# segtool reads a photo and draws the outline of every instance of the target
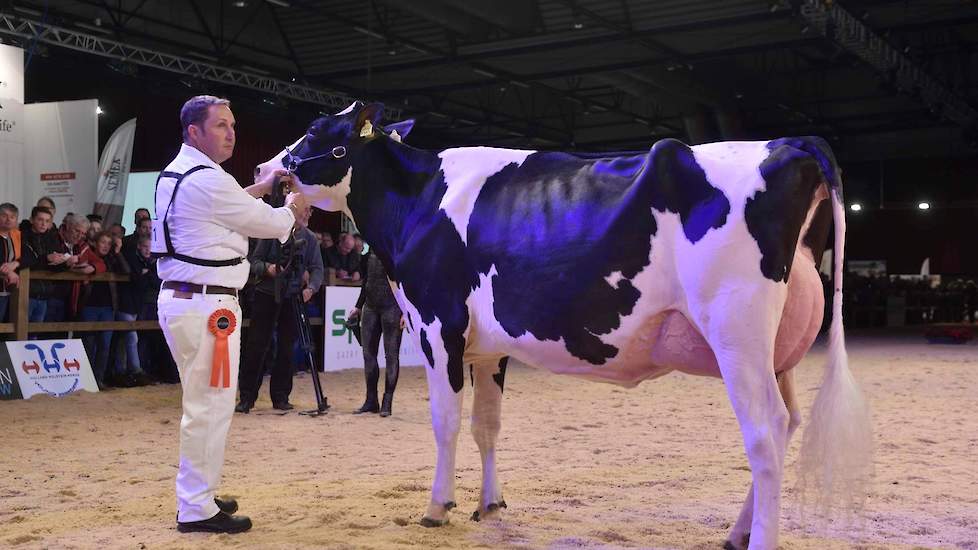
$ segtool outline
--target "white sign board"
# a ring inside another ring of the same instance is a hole
[[[57,397],[61,397],[80,390],[98,392],[97,384],[82,343],[78,338],[69,340],[34,340],[5,342],[24,400],[36,394],[45,394]]]
[[[353,368],[364,368],[362,348],[350,331],[346,328],[345,323],[348,313],[355,305],[360,292],[360,287],[338,287],[330,286],[325,288],[324,324],[325,334],[324,343],[324,367],[326,371],[332,371]],[[405,328],[402,338],[400,353],[400,366],[418,366],[426,364],[423,355],[409,329]],[[385,364],[385,356],[382,341],[378,353],[378,363],[382,369]]]
[[[23,118],[24,104],[24,51],[19,48],[0,44],[0,192],[1,202],[10,202],[22,208],[25,203],[23,186],[24,168],[24,122]]]
[[[49,196],[55,200],[59,220],[68,212],[87,214],[92,212],[96,193],[97,171],[98,122],[96,113],[97,99],[30,104],[23,107],[26,130],[24,137],[24,193],[22,205],[34,205],[41,196]]]

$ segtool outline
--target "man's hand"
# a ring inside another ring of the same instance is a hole
[[[67,257],[66,261],[67,265],[71,267],[76,266],[79,262],[79,257],[76,255],[72,255]]]
[[[354,307],[349,311],[348,318],[351,318],[356,317],[360,315],[360,309],[356,307]]]
[[[315,293],[312,288],[305,288],[302,292],[303,302],[309,302]]]
[[[59,265],[66,262],[70,256],[60,253],[52,253],[47,255],[47,260],[50,265]]]
[[[356,282],[359,281],[360,281],[360,273],[356,271],[352,273],[352,281]]]
[[[284,168],[273,170],[261,178],[256,178],[254,184],[245,188],[245,191],[255,198],[260,198],[266,194],[270,194],[273,190],[274,184],[277,178],[282,178],[283,190],[291,189],[292,181],[292,175]]]
[[[350,278],[350,277],[347,271],[343,270],[337,270],[336,273],[336,277],[342,279],[346,279]]]
[[[266,268],[266,275],[270,278],[275,278],[278,274],[278,268],[277,264],[269,263]]]
[[[308,202],[305,196],[300,193],[292,192],[287,195],[286,199],[285,206],[293,208],[293,213],[297,214],[308,206]]]
[[[7,275],[11,273],[16,272],[15,271],[19,265],[19,263],[15,261],[4,263],[0,266],[0,274]]]
[[[5,280],[8,285],[12,286],[16,286],[19,282],[19,275],[13,271],[5,275]]]

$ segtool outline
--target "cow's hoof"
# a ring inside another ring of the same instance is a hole
[[[439,520],[430,518],[426,516],[420,520],[420,525],[427,528],[440,527],[445,525],[449,523],[449,519],[447,518]]]
[[[486,519],[494,515],[501,509],[507,508],[507,504],[503,499],[498,503],[492,503],[487,506],[485,510],[476,510],[472,515],[470,519],[477,522],[481,521],[482,519]]]
[[[749,542],[750,532],[744,534],[741,538],[741,545],[736,545],[730,540],[725,541],[724,546],[723,545],[724,550],[742,550],[748,548]]]
[[[449,523],[448,514],[449,511],[456,507],[456,503],[452,500],[441,505],[445,517],[442,519],[437,519],[433,518],[428,515],[424,516],[420,522],[421,525],[425,527],[438,527],[443,526]],[[438,513],[436,504],[432,503],[429,507],[428,513],[442,515]]]

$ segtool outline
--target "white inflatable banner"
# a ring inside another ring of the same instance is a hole
[[[18,206],[23,214],[24,196],[23,178],[24,174],[24,51],[20,48],[0,44],[0,198],[0,202],[10,202]]]
[[[94,208],[94,213],[103,216],[103,227],[121,222],[127,195],[127,187],[137,120],[133,118],[124,123],[114,131],[103,150],[99,163],[97,187]]]

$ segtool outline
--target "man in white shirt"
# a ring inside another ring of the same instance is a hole
[[[288,171],[278,169],[243,190],[219,165],[231,157],[235,143],[235,120],[227,101],[213,96],[195,96],[186,102],[180,112],[184,141],[178,156],[166,167],[157,183],[153,251],[161,258],[158,263],[159,278],[163,281],[158,301],[159,320],[180,375],[183,391],[183,413],[180,431],[180,460],[176,483],[178,530],[235,533],[251,529],[250,518],[232,515],[237,509],[236,501],[216,499],[216,489],[221,477],[226,437],[234,410],[240,350],[241,314],[237,294],[248,278],[248,237],[287,239],[294,224],[296,212],[307,205],[303,195],[290,193],[283,208],[273,208],[259,199],[271,191],[276,177],[291,183]]]

